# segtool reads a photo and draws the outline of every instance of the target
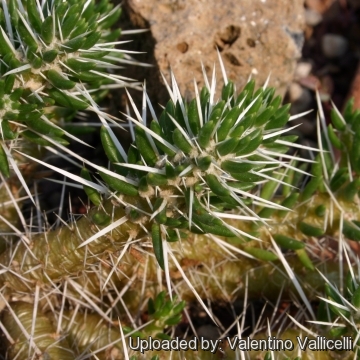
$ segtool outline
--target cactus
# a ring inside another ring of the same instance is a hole
[[[218,322],[206,301],[244,301],[244,315],[248,301],[261,296],[278,302],[293,298],[300,305],[301,323],[292,316],[294,324],[278,334],[281,339],[296,338],[301,330],[339,340],[348,335],[355,339],[353,352],[357,354],[359,303],[359,290],[353,241],[360,241],[359,186],[359,110],[353,110],[351,100],[342,115],[334,106],[330,125],[326,126],[319,100],[318,149],[307,148],[316,155],[313,160],[296,156],[296,137],[291,132],[289,109],[267,84],[258,89],[251,79],[239,93],[227,76],[220,58],[224,87],[219,97],[215,93],[215,69],[210,84],[204,72],[204,87],[200,92],[195,82],[195,98],[188,102],[181,96],[174,74],[168,87],[170,99],[161,114],[156,114],[144,87],[141,114],[129,95],[134,115],[126,114],[134,135],[133,143],[126,152],[111,125],[119,126],[118,122],[101,110],[96,102],[104,95],[95,93],[97,89],[107,90],[109,81],[122,82],[121,76],[107,74],[103,68],[113,67],[118,58],[112,54],[119,30],[109,30],[121,12],[106,1],[8,1],[2,2],[0,22],[1,121],[0,171],[5,178],[0,189],[1,241],[0,265],[1,327],[4,334],[5,358],[106,359],[168,358],[168,352],[155,348],[141,353],[128,346],[142,340],[172,341],[175,325],[182,321],[185,302],[198,301],[213,322]],[[21,184],[32,199],[30,177],[21,171],[24,161],[40,164],[69,178],[83,188],[91,203],[86,214],[55,229],[37,233],[27,231],[26,221],[20,215]],[[65,130],[65,117],[86,109],[96,111],[101,122],[100,140],[110,166],[100,166],[67,148],[64,136],[75,137]],[[80,176],[49,164],[28,140],[84,164]],[[178,355],[188,358],[211,358],[214,354],[189,350]],[[264,351],[260,354],[251,352],[245,354],[250,358],[281,358],[281,353]],[[242,354],[229,336],[226,351],[231,358]],[[252,335],[261,339],[274,335],[270,323],[267,331]],[[321,353],[320,358],[347,356],[329,351]],[[307,359],[319,355],[310,349],[300,355]],[[245,324],[238,321],[239,338]],[[285,356],[293,358],[299,355],[296,350]],[[152,119],[149,124],[148,108]]]
[[[40,145],[51,145],[51,140],[64,145],[69,144],[65,137],[76,139],[68,130],[66,125],[78,110],[91,109],[91,103],[83,94],[91,92],[93,99],[100,100],[107,92],[111,84],[134,86],[129,84],[125,77],[110,74],[108,69],[117,69],[126,50],[115,49],[115,45],[122,44],[117,39],[121,33],[120,29],[111,30],[111,26],[116,23],[121,13],[121,8],[106,1],[99,2],[91,1],[43,1],[41,5],[37,0],[21,1],[12,0],[3,2],[0,11],[0,50],[1,62],[0,73],[2,77],[0,82],[1,136],[3,140],[16,140],[19,136]],[[4,141],[0,149],[1,171],[5,176],[9,176],[9,165],[6,159],[6,146]]]

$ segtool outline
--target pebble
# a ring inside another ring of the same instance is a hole
[[[294,114],[300,113],[309,110],[312,100],[312,95],[310,91],[297,83],[292,83],[290,86],[288,91],[289,99],[292,104],[291,112]]]
[[[307,8],[306,10],[305,8],[305,21],[308,26],[315,26],[321,23],[322,19],[323,19],[321,14],[318,12],[312,9]]]
[[[334,34],[327,34],[323,36],[322,41],[322,46],[323,54],[328,58],[335,58],[340,57],[346,53],[348,47],[348,43],[347,39],[340,35]]]
[[[300,61],[297,65],[295,71],[295,79],[301,79],[306,77],[310,75],[312,69],[312,65],[310,62]]]
[[[197,330],[197,334],[199,338],[202,337],[207,338],[205,339],[210,340],[214,341],[218,339],[220,335],[220,333],[219,328],[216,327],[212,325],[201,325]]]

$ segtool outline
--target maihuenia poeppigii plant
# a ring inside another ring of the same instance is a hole
[[[2,296],[8,302],[30,293],[42,313],[48,308],[64,310],[65,302],[72,307],[91,306],[106,322],[122,314],[117,305],[130,285],[133,299],[121,305],[129,312],[139,307],[144,295],[156,294],[162,269],[168,289],[175,289],[181,298],[191,299],[194,295],[211,315],[201,298],[231,300],[244,294],[274,296],[285,286],[284,294],[298,295],[312,317],[314,313],[310,303],[323,287],[324,281],[313,269],[322,266],[320,271],[343,288],[343,250],[352,255],[349,240],[360,240],[358,196],[359,178],[359,163],[360,111],[354,111],[350,102],[343,116],[334,108],[331,125],[327,127],[321,110],[319,116],[319,149],[309,149],[320,152],[307,175],[309,161],[289,153],[289,148],[303,147],[295,143],[296,136],[290,135],[288,105],[281,106],[281,99],[272,88],[255,89],[254,81],[249,81],[239,95],[223,73],[225,84],[219,101],[215,101],[215,76],[199,93],[195,85],[196,98],[189,102],[182,98],[175,80],[172,75],[172,90],[168,87],[171,98],[161,115],[157,117],[144,90],[142,116],[131,101],[136,118],[128,117],[134,131],[134,143],[126,154],[108,123],[109,118],[93,105],[102,120],[101,141],[112,168],[100,167],[57,144],[65,152],[88,165],[79,178],[60,169],[52,168],[82,184],[94,206],[83,218],[56,230],[23,239],[0,255]],[[337,243],[338,254],[324,254],[322,242]],[[100,274],[95,271],[100,264],[111,269]],[[146,104],[153,120],[147,127]],[[57,332],[65,331],[59,319]],[[340,156],[335,155],[334,148],[340,149]],[[12,326],[5,327],[11,336]],[[97,170],[98,174],[91,174],[90,168]],[[321,136],[321,122],[325,131]],[[268,281],[269,274],[275,278]]]
[[[45,313],[38,313],[32,304],[19,301],[11,304],[11,310],[3,311],[2,322],[5,327],[10,329],[10,336],[17,342],[9,342],[7,352],[8,358],[23,358],[35,356],[42,356],[50,359],[73,360],[77,354],[90,352],[99,359],[118,359],[123,358],[123,345],[119,337],[119,328],[111,325],[97,314],[87,313],[83,314],[77,311],[64,311],[61,315],[61,325],[62,333],[67,333],[67,337],[62,337],[60,332],[56,331],[59,318],[50,312]],[[172,339],[162,330],[179,322],[181,318],[181,313],[185,306],[185,302],[180,302],[176,300],[167,300],[165,292],[160,292],[155,299],[149,298],[148,309],[149,323],[140,330],[136,331],[130,327],[123,327],[124,333],[136,338],[144,339],[148,337],[166,339]],[[30,333],[34,339],[31,352],[27,349]],[[14,318],[21,322],[23,330],[18,324],[14,325]],[[36,324],[32,330],[34,311],[36,316]],[[92,330],[87,332],[83,325]]]
[[[5,176],[9,176],[9,166],[6,161],[6,140],[15,140],[19,135],[39,145],[51,145],[51,140],[64,144],[68,143],[64,135],[74,138],[69,132],[72,128],[64,123],[73,117],[76,111],[91,108],[90,102],[86,97],[90,93],[96,102],[107,93],[109,85],[115,83],[119,86],[126,84],[128,79],[119,75],[109,74],[109,69],[118,69],[126,50],[115,49],[115,45],[122,44],[118,39],[121,33],[119,28],[111,30],[112,26],[117,22],[121,13],[120,7],[112,4],[107,0],[99,1],[71,0],[67,1],[57,0],[42,1],[30,0],[19,1],[15,0],[2,1],[0,8],[0,76],[0,132],[1,140],[0,153],[1,163],[0,170]]]

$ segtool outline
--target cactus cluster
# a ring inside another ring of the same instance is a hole
[[[0,171],[3,180],[0,189],[0,280],[1,328],[3,336],[4,359],[108,359],[211,358],[225,352],[231,358],[314,358],[319,354],[311,349],[304,353],[244,352],[226,347],[215,355],[201,350],[173,353],[151,350],[139,353],[129,347],[128,338],[169,340],[175,337],[175,324],[187,321],[196,333],[184,303],[196,300],[215,323],[219,324],[208,302],[244,300],[244,319],[248,302],[262,295],[278,304],[291,298],[298,305],[298,313],[286,327],[268,324],[267,332],[254,329],[253,338],[277,335],[283,339],[301,335],[298,330],[335,339],[352,336],[354,351],[322,352],[319,358],[358,357],[359,277],[356,260],[356,241],[360,241],[359,185],[360,181],[360,110],[354,110],[350,100],[343,115],[334,107],[331,116],[331,125],[327,125],[319,102],[318,129],[318,149],[299,145],[291,121],[301,115],[290,116],[289,108],[267,83],[257,89],[252,79],[239,92],[228,78],[220,58],[224,86],[220,96],[215,93],[216,74],[214,69],[210,82],[204,70],[204,86],[200,91],[194,81],[195,98],[190,101],[183,99],[173,73],[167,86],[170,99],[160,114],[156,114],[144,87],[141,112],[129,95],[132,112],[125,115],[133,137],[133,144],[125,150],[113,127],[121,127],[117,119],[103,112],[97,103],[113,81],[122,84],[125,78],[108,72],[115,69],[123,53],[115,48],[121,30],[110,30],[120,17],[120,8],[106,1],[3,0],[0,10],[0,109]],[[89,200],[86,214],[55,229],[34,233],[21,211],[22,187],[32,199],[32,173],[23,171],[26,161],[34,170],[38,163],[71,179],[72,185],[83,188]],[[94,110],[101,121],[100,141],[110,164],[101,166],[67,148],[65,136],[82,141],[66,130],[66,125],[78,110]],[[34,142],[82,167],[80,176],[48,164]],[[244,321],[236,320],[238,338],[242,336]],[[310,158],[300,158],[296,149],[309,150]]]
[[[122,41],[117,41],[122,29],[110,29],[118,20],[121,13],[121,8],[110,3],[106,0],[101,2],[89,1],[44,1],[40,2],[35,0],[25,1],[12,0],[3,2],[0,11],[0,54],[1,58],[0,71],[1,76],[0,87],[1,139],[6,140],[15,140],[20,136],[40,145],[50,145],[52,140],[65,145],[69,143],[64,136],[75,139],[67,130],[66,124],[74,115],[76,111],[92,108],[83,93],[92,93],[93,99],[100,100],[107,92],[110,84],[121,86],[128,83],[124,77],[109,73],[109,69],[118,69],[126,51],[114,48]],[[2,160],[1,166],[3,174],[9,176],[8,164]],[[6,159],[4,145],[0,150],[2,159]]]

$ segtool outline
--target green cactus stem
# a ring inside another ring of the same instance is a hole
[[[125,52],[115,48],[114,46],[123,43],[117,40],[121,33],[120,29],[110,29],[119,20],[121,8],[106,1],[44,1],[40,4],[37,0],[9,0],[1,2],[0,11],[0,77],[0,130],[2,147],[0,145],[0,171],[5,176],[9,176],[9,166],[6,162],[4,145],[20,136],[39,145],[51,145],[50,139],[64,145],[69,143],[63,136],[79,140],[65,129],[65,123],[79,110],[91,109],[91,102],[87,98],[88,93],[92,93],[92,100],[98,101],[107,94],[109,84],[136,86],[136,84],[130,85],[128,79],[119,75],[110,74],[109,69],[118,69]]]

